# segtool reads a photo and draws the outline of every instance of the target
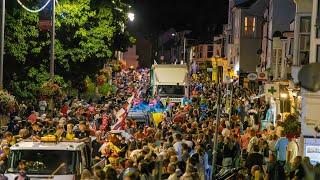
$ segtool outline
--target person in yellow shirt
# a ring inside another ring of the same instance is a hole
[[[6,132],[4,135],[4,139],[5,137],[4,141],[6,141],[1,143],[3,144],[7,144],[8,148],[9,147],[13,146],[16,142],[16,140],[12,133],[10,132]]]
[[[62,139],[66,141],[71,141],[75,140],[75,132],[74,134],[73,129],[74,125],[72,124],[67,124],[67,131],[63,133],[62,137],[63,137]]]

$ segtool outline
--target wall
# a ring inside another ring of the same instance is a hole
[[[136,48],[137,54],[139,57],[138,59],[139,63],[139,67],[147,67],[151,68],[152,63],[153,65],[152,54],[152,43],[147,39],[140,35],[137,35],[136,38]]]
[[[272,6],[273,8],[272,22],[273,32],[278,31],[280,31],[281,32],[290,30],[290,23],[295,17],[295,13],[296,9],[295,4],[293,1],[294,0],[272,0],[273,4]]]
[[[252,7],[249,9],[242,9],[241,18],[241,23],[240,27],[241,27],[240,49],[240,71],[245,72],[256,72],[256,66],[260,64],[260,57],[257,53],[257,52],[261,47],[262,24],[262,20],[261,14],[263,14],[264,10],[264,9],[260,7],[261,5],[258,6],[260,8]],[[254,16],[256,17],[256,21],[255,34],[253,37],[245,37],[243,33],[244,31],[244,18],[247,16]]]
[[[256,67],[260,62],[260,57],[261,56],[257,55],[257,51],[260,47],[261,43],[261,39],[251,39],[243,38],[242,40],[241,38],[240,47],[241,47],[240,52],[240,70],[244,72],[254,72],[256,71]]]
[[[126,63],[126,68],[128,68],[132,66],[135,68],[139,67],[138,66],[138,57],[136,53],[136,45],[131,46],[133,47],[128,48],[126,52],[124,53],[123,54],[123,59]]]

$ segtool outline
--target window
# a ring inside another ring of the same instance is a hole
[[[317,30],[316,28],[317,33],[316,31],[316,37],[319,38],[320,38],[320,1],[318,1],[317,11],[317,15],[316,22],[317,20],[316,25],[316,26]]]
[[[308,64],[309,60],[310,48],[310,39],[311,21],[311,17],[309,16],[302,16],[300,19],[300,24],[299,43],[299,50],[298,59],[300,63],[300,65],[303,65]]]
[[[207,58],[209,58],[213,57],[214,53],[213,54],[213,49],[214,49],[212,45],[208,45],[207,48]]]
[[[320,45],[317,45],[317,55],[316,59],[317,57],[316,62],[319,63],[320,63]]]
[[[256,18],[254,17],[248,17],[250,16],[244,18],[244,35],[247,37],[254,37],[256,29]]]
[[[74,174],[76,170],[76,164],[77,166],[76,159],[77,159],[76,155],[76,151],[49,150],[15,150],[10,153],[9,162],[8,172],[13,173],[19,173],[18,165],[21,160],[24,160],[26,163],[26,169],[27,169],[26,173],[30,175],[34,174],[43,175],[51,174],[53,172],[59,167],[64,164],[56,174],[57,175],[61,175]]]

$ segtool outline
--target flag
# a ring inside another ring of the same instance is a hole
[[[117,122],[111,127],[111,130],[124,130],[126,117],[127,117],[127,113],[125,110],[119,117]]]
[[[127,105],[119,110],[116,114],[117,121],[111,128],[111,130],[124,130],[125,128],[126,123],[124,122],[126,122],[126,118],[129,111],[131,107],[135,96],[133,94],[127,101]]]

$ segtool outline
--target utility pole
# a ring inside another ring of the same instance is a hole
[[[2,0],[1,23],[1,37],[0,58],[0,90],[4,89],[3,88],[3,78],[4,80],[3,75],[4,77],[3,73],[4,57],[4,37],[5,21],[5,0]]]
[[[183,45],[184,51],[183,60],[185,64],[186,62],[186,38],[184,34],[184,40]]]
[[[55,0],[52,0],[52,21],[51,38],[51,46],[50,63],[50,80],[54,81],[54,72],[55,56],[55,2],[56,4]]]
[[[221,99],[221,94],[220,89],[221,91],[220,84],[218,84],[216,90],[217,88],[217,105],[216,122],[215,132],[214,141],[213,158],[212,163],[213,171],[212,171],[214,175],[217,171],[217,164],[216,166],[217,160],[218,144],[218,135],[220,123],[220,115]]]
[[[230,86],[231,84],[230,91],[231,91],[230,98],[230,104],[229,109],[230,107],[229,118],[229,122],[231,122],[232,112],[232,107],[233,93],[233,89],[234,89],[233,85],[233,81],[231,78]]]

